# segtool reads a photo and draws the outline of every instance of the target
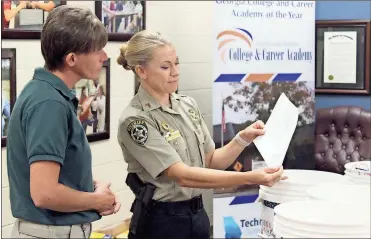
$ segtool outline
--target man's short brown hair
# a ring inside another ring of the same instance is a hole
[[[101,21],[95,16],[90,9],[67,5],[62,5],[53,10],[48,16],[42,30],[41,37],[41,48],[45,63],[45,67],[49,70],[53,70],[60,69],[64,64],[64,59],[66,55],[70,53],[85,54],[100,50],[107,44],[107,31]]]

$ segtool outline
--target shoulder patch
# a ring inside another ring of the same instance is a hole
[[[145,120],[135,120],[128,125],[127,130],[131,138],[139,145],[144,146],[148,139],[148,128],[146,124]]]

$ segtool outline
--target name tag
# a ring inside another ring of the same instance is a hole
[[[166,141],[168,142],[175,139],[180,137],[181,135],[179,130],[174,130],[176,131],[173,131],[166,133],[165,138]]]

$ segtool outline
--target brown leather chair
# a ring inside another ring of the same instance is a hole
[[[349,162],[368,160],[371,160],[371,113],[361,108],[352,106],[343,106],[339,107],[318,109],[316,113],[315,147],[315,166],[316,170],[327,171],[342,174],[344,174],[344,165]]]

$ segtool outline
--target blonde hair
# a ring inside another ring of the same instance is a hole
[[[159,33],[152,33],[146,30],[144,30],[137,33],[127,42],[123,44],[120,48],[120,54],[117,60],[118,64],[123,66],[124,69],[129,70],[133,70],[135,73],[134,67],[137,65],[143,65],[151,60],[153,56],[153,52],[157,49],[166,45],[171,45],[171,43],[163,38]]]

